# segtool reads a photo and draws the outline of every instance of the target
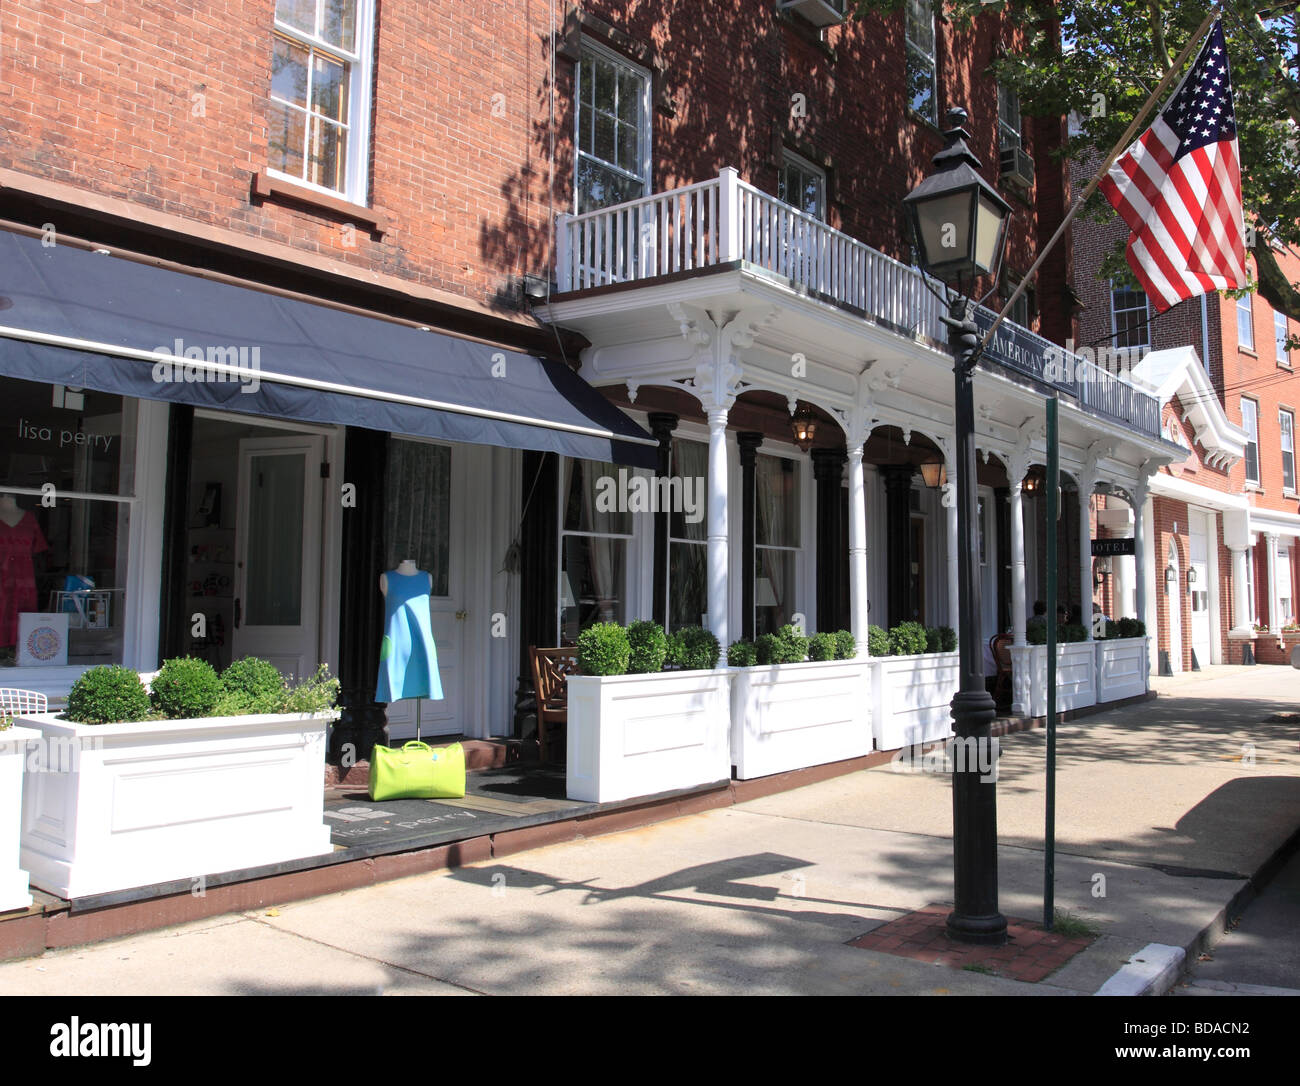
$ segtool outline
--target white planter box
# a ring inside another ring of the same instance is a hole
[[[40,734],[30,729],[13,726],[0,732],[0,912],[27,908],[31,903],[28,874],[20,865],[20,832],[24,767],[27,742]]]
[[[729,731],[731,670],[716,669],[602,677],[576,676],[568,677],[567,762],[567,797],[574,800],[605,802],[633,798],[730,779]]]
[[[904,656],[871,657],[870,661],[873,702],[872,724],[877,750],[890,750],[935,741],[952,735],[951,701],[960,688],[960,660],[958,651]]]
[[[1056,708],[1058,713],[1096,704],[1096,643],[1084,641],[1057,644],[1057,683]],[[1044,717],[1047,713],[1047,645],[1029,646],[1028,658],[1030,663],[1030,717]]]
[[[271,714],[101,725],[74,724],[49,713],[25,716],[19,722],[41,733],[29,762],[23,802],[21,859],[35,886],[64,898],[76,898],[175,880],[199,880],[208,875],[332,852],[323,814],[323,773],[327,725],[338,713],[311,715]]]
[[[1146,637],[1120,639],[1107,639],[1096,642],[1097,702],[1102,703],[1146,694],[1148,687],[1149,655]]]
[[[868,755],[872,745],[869,708],[870,672],[868,661],[854,659],[736,668],[731,697],[731,762],[741,780]]]

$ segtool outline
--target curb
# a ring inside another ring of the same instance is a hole
[[[1095,996],[1127,995],[1140,996],[1158,996],[1168,994],[1182,978],[1202,951],[1210,949],[1217,944],[1225,933],[1229,916],[1239,914],[1272,879],[1289,858],[1300,848],[1300,828],[1297,828],[1226,903],[1206,926],[1182,948],[1152,942],[1130,957],[1130,961],[1114,974],[1095,992]]]

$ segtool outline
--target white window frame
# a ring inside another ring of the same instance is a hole
[[[1242,427],[1247,431],[1246,454],[1243,458],[1246,481],[1256,486],[1261,486],[1259,448],[1259,429],[1258,425],[1259,411],[1258,402],[1248,397],[1242,396],[1241,402]],[[1255,465],[1256,473],[1253,478],[1250,474],[1250,466],[1249,449],[1252,444],[1255,448]]]
[[[1145,291],[1140,288],[1117,284],[1112,280],[1110,284],[1110,300],[1112,339],[1116,350],[1139,352],[1150,349],[1150,300]],[[1141,336],[1141,343],[1120,345],[1121,332],[1118,319],[1120,313],[1133,313],[1138,311],[1138,306],[1117,307],[1117,296],[1120,293],[1140,295],[1142,299],[1142,321],[1138,328],[1125,334],[1131,335],[1135,334]]]
[[[912,19],[911,0],[904,4],[905,73],[908,67],[911,55],[914,54],[924,60],[929,69],[933,91],[931,100],[933,113],[929,116],[918,112],[912,107],[910,87],[904,87],[907,98],[906,108],[908,112],[920,117],[937,126],[939,118],[939,92],[937,74],[937,31],[933,0],[915,0],[928,8],[930,21],[930,52],[924,46],[912,40],[910,29]]]
[[[1236,300],[1238,348],[1255,351],[1255,342],[1253,326],[1253,313],[1252,294],[1248,293]]]
[[[704,523],[706,528],[705,537],[699,540],[683,538],[673,535],[671,514],[668,521],[668,552],[665,556],[666,565],[665,574],[666,597],[664,601],[665,615],[671,630],[671,601],[674,588],[672,581],[672,549],[674,545],[703,547],[707,559],[708,538],[707,533],[707,520],[708,508],[707,501],[708,479],[706,458],[704,481]],[[675,446],[679,441],[703,446],[707,459],[708,439],[701,439],[693,435],[673,433],[670,444],[670,476],[680,476],[675,456]],[[703,616],[707,618],[708,597],[706,587]]]
[[[273,19],[272,39],[278,34],[345,62],[349,69],[349,106],[347,124],[347,149],[344,169],[345,187],[342,192],[269,166],[268,174],[308,189],[364,206],[369,204],[370,124],[372,101],[374,38],[374,0],[356,0],[356,53],[349,53],[315,36]],[[268,100],[296,106],[273,97],[268,89]]]
[[[755,631],[757,635],[757,583],[761,570],[759,551],[778,551],[792,554],[794,558],[793,585],[795,600],[789,615],[803,614],[806,618],[813,613],[815,591],[806,582],[806,552],[812,532],[807,513],[810,488],[804,467],[811,462],[809,457],[790,447],[774,444],[769,448],[759,448],[755,456],[792,462],[798,492],[795,499],[795,512],[799,534],[799,543],[795,546],[758,543],[757,497],[754,509],[754,607]],[[811,623],[806,623],[805,630],[814,628]],[[758,472],[756,458],[755,477]],[[738,585],[742,578],[736,577]]]
[[[563,603],[564,553],[565,541],[568,537],[619,540],[625,542],[625,564],[623,582],[621,587],[624,615],[620,624],[626,625],[639,617],[640,596],[636,583],[636,573],[643,556],[637,551],[638,531],[638,515],[629,511],[629,531],[625,533],[570,530],[565,527],[565,514],[568,495],[565,488],[565,465],[576,458],[560,457],[555,499],[557,507],[557,551],[555,571],[556,592],[554,618],[555,644],[561,644],[563,633]],[[644,469],[627,469],[629,481],[633,476],[649,475]],[[578,459],[581,463],[589,465],[602,462]],[[652,518],[643,516],[652,523]]]
[[[1275,349],[1278,367],[1291,368],[1292,364],[1286,344],[1289,334],[1288,320],[1286,314],[1275,310],[1274,315]]]
[[[791,206],[806,214],[810,214],[823,223],[826,219],[827,195],[827,182],[826,171],[793,151],[783,150],[780,179],[784,180],[788,169],[793,168],[805,174],[815,177],[819,183],[818,203],[817,210],[813,212],[807,212],[801,207],[792,203],[789,199],[788,184],[785,197],[781,197],[778,186],[778,197]]]
[[[1291,409],[1279,408],[1279,421],[1283,487],[1286,493],[1296,493],[1295,437],[1295,414]]]
[[[620,175],[642,183],[644,196],[653,195],[652,156],[652,72],[596,41],[584,38],[581,43],[581,54],[591,54],[631,72],[641,80],[638,124],[640,131],[638,143],[638,174],[634,175],[615,164],[581,150],[580,127],[583,119],[582,82],[584,75],[584,64],[582,58],[575,64],[574,85],[574,137],[573,212],[579,214],[579,167],[583,158],[587,158]]]

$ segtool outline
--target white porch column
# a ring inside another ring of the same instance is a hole
[[[729,583],[728,578],[728,474],[726,431],[728,412],[727,408],[711,408],[708,412],[709,432],[708,467],[709,489],[706,570],[709,628],[717,638],[725,655],[728,644]]]
[[[1276,533],[1265,533],[1266,547],[1269,612],[1270,633],[1280,637],[1281,626],[1280,607],[1277,579],[1277,551],[1278,537]]]
[[[867,657],[868,603],[868,569],[867,560],[865,490],[862,458],[863,445],[854,445],[848,449],[849,557],[850,597],[850,625],[858,650],[859,657]]]
[[[1080,620],[1087,631],[1086,640],[1093,641],[1092,611],[1093,583],[1091,544],[1090,503],[1094,483],[1091,478],[1081,476],[1079,487],[1080,516],[1079,531],[1081,592],[1080,607]]]
[[[1131,493],[1134,518],[1134,545],[1135,601],[1136,618],[1146,624],[1148,620],[1146,611],[1147,605],[1146,536],[1146,514],[1147,488],[1144,484],[1133,488]],[[1147,633],[1155,637],[1154,629],[1148,628]]]
[[[1009,491],[1009,504],[1011,565],[1012,627],[1014,646],[1026,645],[1026,589],[1022,487],[1023,471],[1017,472],[1013,463]]]
[[[1248,633],[1252,632],[1248,594],[1247,552],[1246,547],[1230,547],[1232,562],[1232,595],[1233,633]]]

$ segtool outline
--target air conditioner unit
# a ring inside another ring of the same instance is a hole
[[[780,0],[778,8],[782,11],[794,11],[817,27],[825,27],[838,24],[844,21],[846,14],[847,0]]]
[[[1027,190],[1034,184],[1034,167],[1032,157],[1020,147],[1006,147],[1001,150],[1000,161],[1001,176],[1017,186]]]

